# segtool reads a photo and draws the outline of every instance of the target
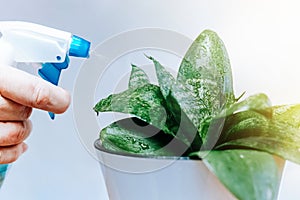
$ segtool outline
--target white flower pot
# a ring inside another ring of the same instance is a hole
[[[183,157],[140,157],[120,155],[107,152],[107,151],[102,148],[98,139],[95,144],[97,155],[99,159],[103,175],[104,176],[110,200],[164,200],[203,199],[212,200],[216,199],[220,200],[231,199],[236,199],[208,169],[201,160],[193,160]]]
[[[218,179],[206,166],[202,160],[193,160],[186,157],[154,157],[132,156],[112,153],[105,150],[101,145],[99,139],[95,143],[96,151],[105,181],[109,197],[110,200],[186,200],[192,200],[196,199],[207,200],[229,200],[236,199]],[[278,165],[280,175],[282,175],[285,162],[282,158],[274,157]]]

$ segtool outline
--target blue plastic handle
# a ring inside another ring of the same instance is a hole
[[[42,68],[38,70],[39,75],[45,80],[55,85],[58,85],[60,75],[62,70],[67,68],[69,64],[69,58],[67,55],[66,58],[64,62],[60,63],[46,63],[42,64]],[[49,115],[51,119],[53,119],[55,118],[55,114],[50,112],[49,111]]]
[[[42,68],[38,72],[41,77],[47,81],[48,81],[55,85],[58,85],[59,79],[60,78],[61,70],[68,68],[69,62],[70,62],[69,57],[70,56],[87,58],[89,55],[90,46],[90,42],[84,39],[77,36],[73,35],[68,54],[65,59],[64,62],[58,63],[46,63],[42,64]],[[55,117],[54,113],[49,112],[50,119],[54,119]]]

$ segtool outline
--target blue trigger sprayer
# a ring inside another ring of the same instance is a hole
[[[5,65],[12,65],[16,63],[41,63],[42,65],[38,72],[41,77],[55,85],[58,84],[60,75],[62,70],[67,68],[69,64],[69,56],[86,58],[89,56],[90,42],[72,34],[67,32],[32,23],[17,21],[0,21],[0,64]],[[3,181],[9,164],[0,164],[0,188]],[[54,113],[49,113],[52,120],[55,116]]]
[[[69,56],[86,58],[89,56],[90,42],[84,39],[67,32],[32,23],[17,21],[0,21],[0,63],[2,64],[11,65],[22,62],[27,63],[41,63],[42,65],[38,72],[41,77],[55,85],[58,84],[60,75],[62,70],[67,68],[69,64]],[[49,113],[52,120],[55,116],[54,113]]]

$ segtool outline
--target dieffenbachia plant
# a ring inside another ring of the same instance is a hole
[[[157,156],[187,156],[202,159],[207,166],[232,193],[239,199],[276,199],[278,191],[280,179],[278,166],[275,157],[279,157],[300,164],[300,105],[271,106],[270,101],[265,94],[257,94],[241,100],[234,95],[231,68],[227,53],[224,44],[215,32],[208,30],[204,30],[190,47],[183,59],[178,72],[177,78],[173,77],[159,62],[152,57],[148,57],[154,64],[158,81],[158,85],[151,83],[146,73],[139,67],[132,65],[132,69],[127,90],[117,94],[113,94],[99,101],[94,108],[95,112],[118,112],[131,114],[132,117],[115,122],[100,131],[100,137],[103,147],[110,151],[128,154],[135,154]]]

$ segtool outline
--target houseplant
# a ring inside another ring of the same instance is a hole
[[[121,93],[111,95],[97,103],[94,108],[95,112],[118,112],[131,114],[130,118],[115,122],[101,130],[98,145],[110,153],[122,154],[128,157],[135,155],[152,158],[156,156],[169,157],[180,157],[201,160],[207,167],[234,196],[239,199],[276,199],[280,180],[280,167],[277,163],[278,157],[282,159],[300,163],[300,135],[299,130],[300,120],[300,105],[288,105],[272,106],[268,97],[264,94],[258,94],[245,98],[241,95],[236,97],[233,90],[231,67],[225,47],[222,41],[215,32],[205,29],[193,43],[182,60],[176,80],[157,60],[150,56],[146,56],[155,64],[158,85],[151,83],[145,72],[133,64],[128,89]],[[139,126],[127,126],[132,122]],[[149,127],[155,134],[149,132]],[[168,145],[171,140],[173,145]]]

